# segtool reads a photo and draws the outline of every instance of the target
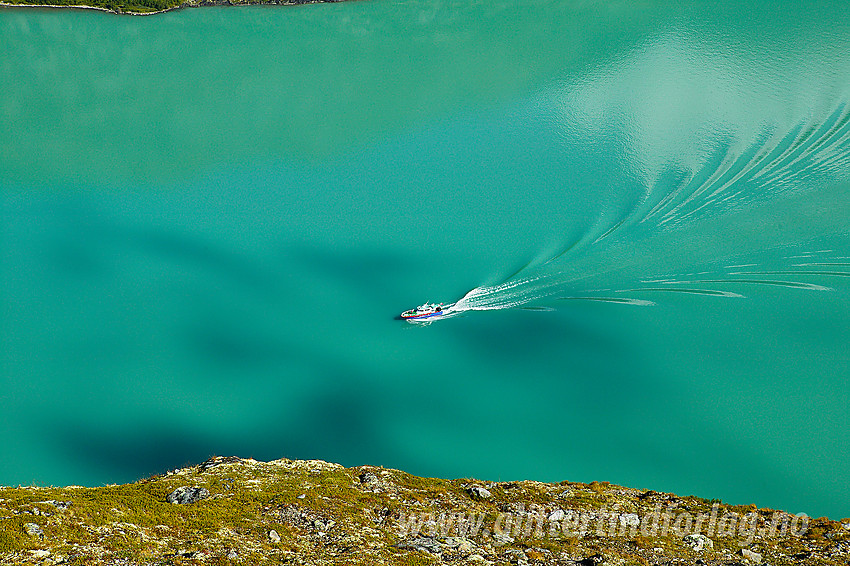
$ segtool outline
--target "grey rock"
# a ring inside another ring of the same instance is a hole
[[[238,558],[238,554],[235,549],[230,549],[226,554],[225,558],[230,559],[236,559]]]
[[[377,483],[378,479],[375,474],[367,470],[363,470],[358,476],[360,483],[365,484]]]
[[[760,564],[762,561],[762,554],[752,551],[745,548],[740,550],[743,557],[752,562]]]
[[[604,557],[600,554],[595,554],[591,556],[583,559],[576,562],[577,566],[600,566],[604,561]]]
[[[486,499],[492,496],[491,492],[483,487],[479,486],[473,486],[466,489],[466,490],[469,495],[476,499]]]
[[[557,522],[561,521],[566,517],[566,513],[561,509],[557,509],[551,513],[548,517],[548,522]]]
[[[629,513],[627,514],[623,514],[619,516],[619,523],[624,526],[635,526],[635,527],[640,525],[640,519],[638,515],[633,513]]]
[[[281,539],[280,535],[278,534],[276,530],[271,530],[269,533],[269,540],[273,543],[278,543],[282,540]]]
[[[327,531],[335,525],[335,521],[331,520],[317,519],[313,521],[313,527],[316,531],[321,532]]]
[[[24,529],[27,534],[31,536],[36,536],[43,539],[44,535],[42,528],[38,525],[34,523],[27,523],[24,525]]]
[[[500,546],[510,544],[514,542],[514,539],[505,533],[499,533],[497,532],[492,534],[495,545]]]
[[[442,550],[441,544],[434,538],[430,537],[419,537],[399,542],[396,547],[401,549],[416,550],[436,555],[441,554]]]
[[[701,552],[705,549],[713,549],[713,541],[705,535],[701,534],[690,534],[683,537],[683,542],[697,552]]]
[[[189,504],[197,502],[210,496],[209,491],[205,488],[183,486],[178,488],[168,495],[166,499],[168,503],[177,504]]]

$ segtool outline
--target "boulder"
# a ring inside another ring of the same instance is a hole
[[[602,555],[597,553],[591,556],[585,558],[575,563],[579,566],[599,566],[604,563],[604,559]]]
[[[713,541],[705,535],[701,534],[690,534],[683,537],[683,542],[697,552],[701,552],[705,549],[713,549]]]
[[[378,483],[378,479],[375,474],[367,470],[363,470],[358,476],[358,478],[361,484],[369,484]]]
[[[174,504],[189,504],[197,502],[210,496],[209,491],[205,488],[183,486],[176,489],[166,497],[167,502]]]
[[[466,489],[467,493],[474,499],[489,499],[492,495],[490,491],[483,487],[477,486],[471,486]]]

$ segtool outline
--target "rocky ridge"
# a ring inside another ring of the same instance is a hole
[[[755,565],[842,565],[850,563],[850,521],[816,519],[750,506],[732,506],[697,498],[620,487],[603,483],[484,482],[470,479],[447,480],[416,477],[401,471],[369,466],[349,468],[321,461],[276,460],[268,463],[234,457],[215,457],[201,464],[129,484],[90,488],[0,487],[0,564],[164,565],[169,564],[347,564],[554,565],[603,566],[697,564],[709,566]]]

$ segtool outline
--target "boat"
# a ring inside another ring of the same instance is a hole
[[[445,315],[448,307],[441,303],[437,304],[425,302],[424,304],[401,313],[401,318],[410,322],[428,321],[437,317]]]

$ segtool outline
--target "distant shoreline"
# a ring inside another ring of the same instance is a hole
[[[119,6],[114,8],[106,6],[79,4],[70,5],[15,3],[0,1],[0,7],[7,8],[43,8],[95,10],[120,15],[143,16],[154,15],[187,8],[214,6],[238,6],[261,5],[278,5],[287,6],[322,3],[336,3],[344,0],[185,0],[178,4],[161,9],[153,8],[149,11],[139,11],[132,9],[123,9]]]
[[[59,5],[37,4],[15,4],[0,2],[0,7],[21,8],[53,8],[72,9],[93,10],[122,15],[145,16],[159,14],[182,8],[183,6],[181,5],[156,11],[146,12],[140,12],[116,10],[98,6],[80,5]]]

